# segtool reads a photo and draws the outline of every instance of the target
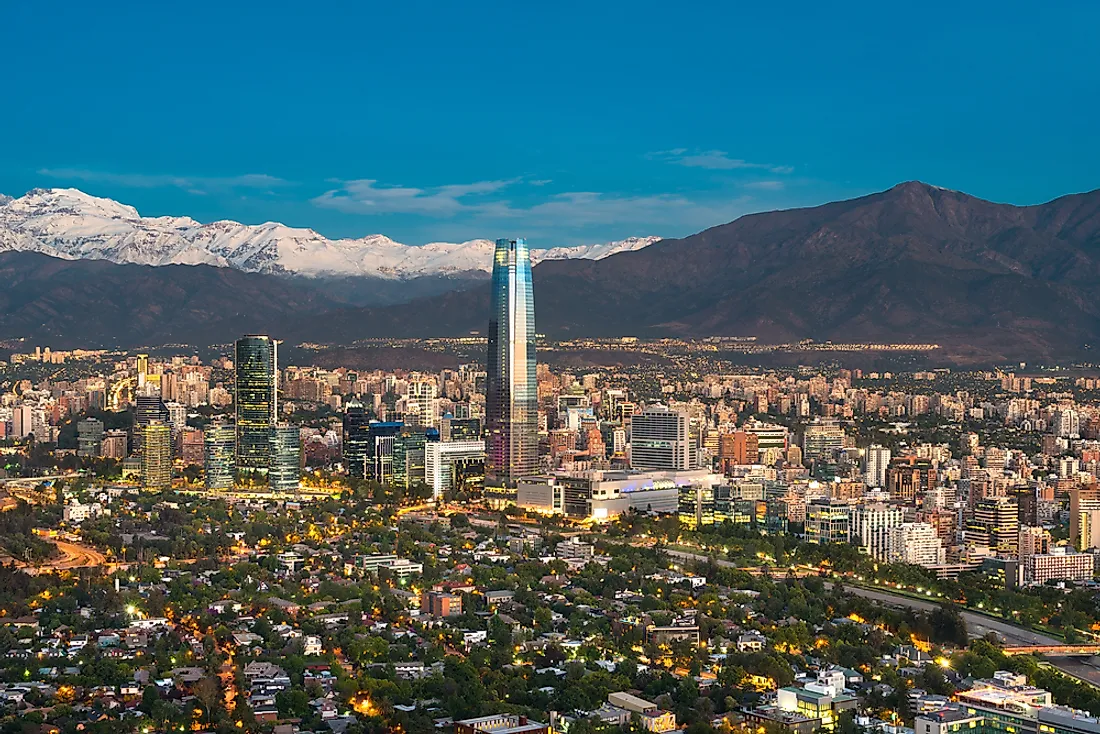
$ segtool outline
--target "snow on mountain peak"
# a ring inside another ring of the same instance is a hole
[[[457,243],[435,242],[420,246],[407,246],[378,233],[355,239],[331,240],[310,229],[291,227],[274,221],[252,226],[226,220],[203,224],[184,216],[141,217],[135,208],[74,189],[35,189],[18,198],[0,197],[0,250],[33,251],[67,259],[101,259],[113,262],[153,265],[184,264],[205,264],[253,272],[294,274],[308,276],[361,276],[397,279],[491,270],[493,242],[483,239]],[[661,239],[656,237],[632,237],[621,241],[601,244],[531,250],[532,261],[575,258],[600,259],[616,253],[640,249]]]

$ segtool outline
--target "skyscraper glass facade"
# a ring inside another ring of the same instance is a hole
[[[371,451],[372,436],[370,432],[368,412],[359,400],[349,400],[345,405],[343,424],[343,457],[349,476],[363,478],[367,476],[367,466]]]
[[[145,489],[157,491],[171,488],[172,472],[171,430],[167,424],[159,421],[154,421],[141,427],[141,432],[143,448],[140,463],[142,485]]]
[[[230,489],[234,486],[235,476],[235,463],[236,431],[233,424],[215,423],[207,427],[204,433],[204,465],[205,487],[209,489]]]
[[[271,491],[293,493],[298,492],[301,472],[301,452],[300,431],[297,426],[282,425],[273,428],[270,433],[270,453],[271,459],[268,480]]]
[[[537,392],[534,308],[530,256],[526,241],[502,239],[496,242],[492,278],[491,309],[488,336],[486,391],[486,485],[512,487],[519,477],[535,473],[538,467],[537,440]]]
[[[236,342],[235,361],[236,453],[236,466],[238,470],[267,471],[271,462],[270,448],[272,431],[277,421],[277,343],[268,336],[244,336]]]

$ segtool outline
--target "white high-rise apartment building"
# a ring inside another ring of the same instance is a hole
[[[881,488],[885,486],[887,469],[891,459],[891,452],[889,448],[875,444],[866,449],[864,457],[864,481],[867,487]]]
[[[440,418],[439,413],[439,402],[436,385],[433,381],[425,380],[413,380],[408,383],[406,398],[407,409],[417,417],[421,426],[426,427],[438,427]]]
[[[1071,408],[1060,408],[1054,417],[1054,432],[1057,436],[1064,437],[1074,437],[1080,435],[1080,417],[1077,411]]]
[[[686,412],[671,409],[664,405],[656,404],[633,416],[630,431],[630,468],[644,470],[683,470],[694,469],[696,464],[696,446],[690,431],[690,419]]]
[[[904,520],[903,508],[882,503],[875,503],[852,508],[850,512],[850,542],[859,545],[866,552],[877,560],[886,560],[889,550],[889,540],[891,531],[902,524]]]
[[[890,530],[887,561],[905,563],[927,567],[945,563],[946,552],[934,526],[929,523],[903,523]]]

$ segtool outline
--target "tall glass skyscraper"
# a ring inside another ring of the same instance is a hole
[[[172,450],[170,425],[159,421],[154,421],[141,427],[142,442],[143,448],[140,461],[141,479],[143,488],[150,490],[159,490],[170,489],[172,485]]]
[[[277,383],[278,377],[277,342],[267,336],[254,335],[241,337],[235,344],[235,383],[236,435],[236,467],[238,471],[268,471],[271,461],[271,442],[272,432],[277,422]]]
[[[536,350],[531,266],[529,252],[525,239],[496,241],[492,278],[491,306],[488,339],[486,394],[486,486],[512,487],[519,477],[535,473],[538,467]]]
[[[270,470],[268,475],[269,485],[272,492],[295,493],[299,490],[301,459],[300,430],[297,426],[284,425],[274,426],[270,434],[271,454]]]
[[[373,438],[370,433],[370,421],[368,413],[361,402],[353,399],[346,402],[343,420],[343,456],[349,476],[363,478],[367,476],[367,466],[368,460],[371,455],[371,445]]]
[[[232,489],[235,481],[235,456],[236,432],[233,424],[215,423],[208,426],[204,432],[204,463],[205,485],[207,489]]]

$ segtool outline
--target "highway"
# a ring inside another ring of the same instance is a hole
[[[960,613],[971,637],[983,637],[990,632],[996,633],[1009,642],[1021,645],[1058,645],[1065,644],[1062,640],[978,613],[960,609]],[[939,604],[933,601],[926,601],[899,594],[844,584],[844,590],[849,593],[896,607],[902,607],[924,611],[934,610]],[[828,589],[833,587],[832,582],[825,582]]]
[[[1062,645],[1064,641],[981,614],[964,610],[960,611],[971,637],[983,637],[990,632],[995,632],[1011,643],[1023,645]],[[927,601],[895,593],[844,584],[844,590],[848,593],[893,606],[925,611],[933,610],[940,604],[931,600]],[[671,557],[688,561],[709,561],[708,556],[676,550],[666,549],[665,552]],[[721,567],[742,569],[751,572],[759,569],[745,569],[730,561],[715,559],[714,562]],[[818,574],[805,569],[796,569],[794,575],[801,577]],[[778,568],[774,570],[775,577],[781,578],[787,575],[787,569]],[[834,583],[826,581],[825,586],[831,589]]]

